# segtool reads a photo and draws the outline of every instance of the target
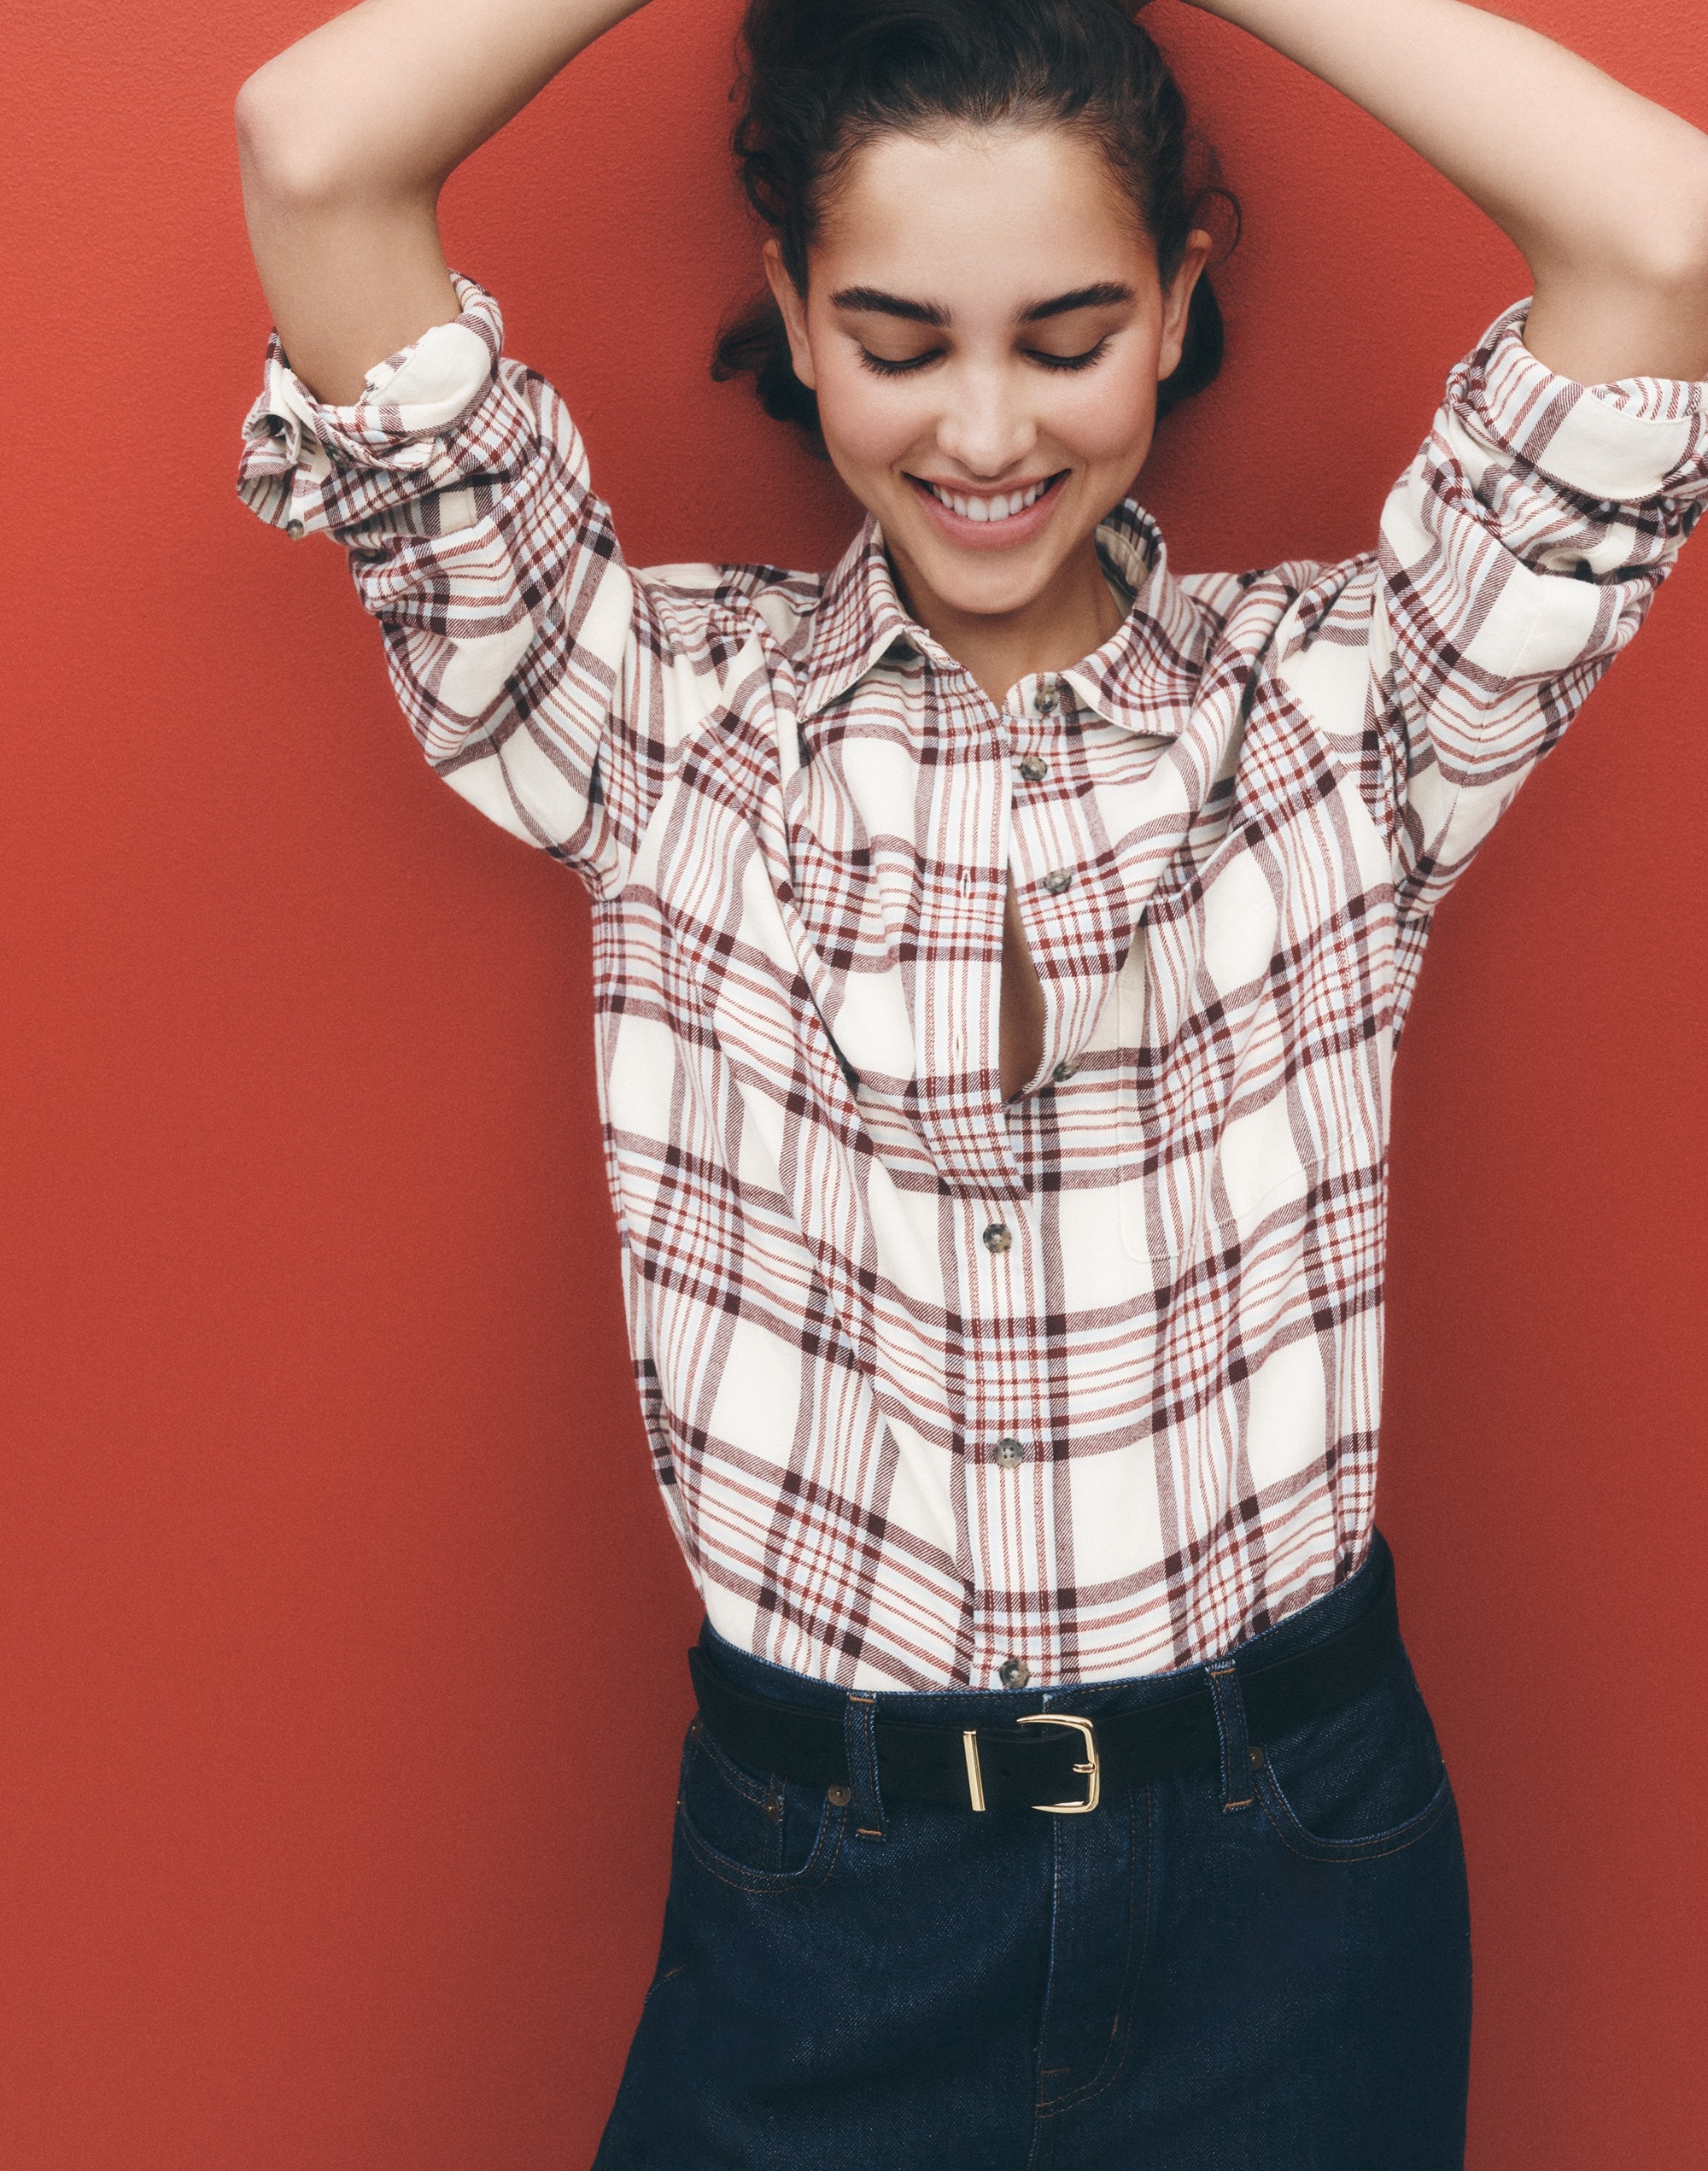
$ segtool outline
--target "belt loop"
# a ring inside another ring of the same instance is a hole
[[[1206,1670],[1213,1698],[1220,1739],[1222,1802],[1225,1812],[1250,1808],[1255,1800],[1252,1782],[1252,1761],[1243,1694],[1236,1665],[1231,1659],[1209,1663]]]
[[[875,1729],[876,1699],[870,1692],[850,1692],[845,1709],[845,1749],[852,1797],[851,1811],[856,1832],[858,1837],[881,1840],[886,1836],[884,1811],[879,1782]]]

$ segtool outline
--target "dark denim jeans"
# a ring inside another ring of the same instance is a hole
[[[1430,1721],[1403,1655],[1382,1682],[1331,1716],[1262,1743],[1260,1762],[1240,1737],[1243,1706],[1224,1684],[1222,1764],[1106,1798],[1088,1817],[875,1800],[863,1783],[851,1805],[735,1763],[700,1729],[686,1742],[662,1952],[594,2171],[1444,2171],[1462,2165],[1471,2005],[1468,1905],[1458,1820]],[[1179,1691],[1177,1674],[1050,1691],[880,1696],[886,1715],[969,1726],[1051,1707],[1094,1717]],[[1376,1557],[1343,1586],[1238,1649],[1242,1666],[1299,1651],[1355,1618],[1374,1593]],[[823,1709],[849,1706],[844,1693],[748,1657],[706,1631],[708,1655],[735,1685]],[[850,1729],[857,1749],[869,1705],[855,1704]]]

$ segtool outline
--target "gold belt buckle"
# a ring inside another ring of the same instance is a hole
[[[1083,1736],[1090,1761],[1076,1764],[1071,1768],[1088,1781],[1085,1800],[1030,1805],[1044,1814],[1085,1814],[1097,1808],[1100,1798],[1101,1764],[1091,1720],[1075,1716],[1047,1712],[1019,1717],[1016,1723],[1052,1724],[1077,1729]],[[977,1750],[976,1729],[963,1729],[963,1745],[968,1770],[970,1806],[975,1811],[983,1812],[986,1807]]]
[[[1098,1805],[1098,1794],[1103,1788],[1103,1760],[1098,1754],[1098,1740],[1089,1719],[1075,1719],[1063,1711],[1034,1711],[1019,1722],[1020,1726],[1076,1726],[1085,1737],[1085,1753],[1092,1760],[1073,1768],[1085,1777],[1085,1799],[1081,1802],[1033,1802],[1033,1808],[1042,1808],[1046,1817],[1086,1817]]]
[[[1086,1797],[1083,1801],[1034,1805],[1032,1808],[1050,1814],[1085,1814],[1097,1808],[1100,1796],[1101,1764],[1091,1720],[1071,1715],[1046,1712],[1020,1717],[1017,1723],[1047,1723],[1078,1729],[1083,1736],[1090,1762],[1074,1764],[1072,1770],[1087,1779]]]

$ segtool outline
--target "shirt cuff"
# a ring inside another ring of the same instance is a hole
[[[263,391],[245,419],[238,493],[259,518],[295,536],[319,531],[342,535],[437,493],[460,490],[472,477],[500,478],[514,466],[518,452],[516,401],[506,397],[498,368],[503,342],[502,318],[497,302],[474,282],[452,273],[462,312],[367,372],[363,393],[352,406],[319,401],[290,368],[276,330],[268,342]]]
[[[1448,403],[1489,444],[1565,489],[1611,506],[1708,495],[1708,383],[1644,377],[1586,388],[1552,371],[1528,348],[1523,336],[1531,304],[1526,300],[1505,313],[1449,380]]]

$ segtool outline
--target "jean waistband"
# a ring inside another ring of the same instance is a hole
[[[876,1690],[878,1715],[915,1723],[969,1726],[1011,1723],[1026,1713],[1070,1707],[1083,1715],[1141,1709],[1149,1704],[1164,1702],[1202,1682],[1205,1665],[1197,1664],[1165,1672],[1021,1690]],[[1214,1659],[1217,1665],[1231,1659],[1243,1672],[1296,1655],[1332,1636],[1360,1618],[1380,1596],[1392,1558],[1381,1533],[1372,1532],[1370,1547],[1360,1567],[1337,1587]],[[699,1646],[719,1673],[734,1688],[808,1709],[840,1711],[847,1698],[844,1688],[756,1657],[722,1636],[706,1622],[701,1627]]]

